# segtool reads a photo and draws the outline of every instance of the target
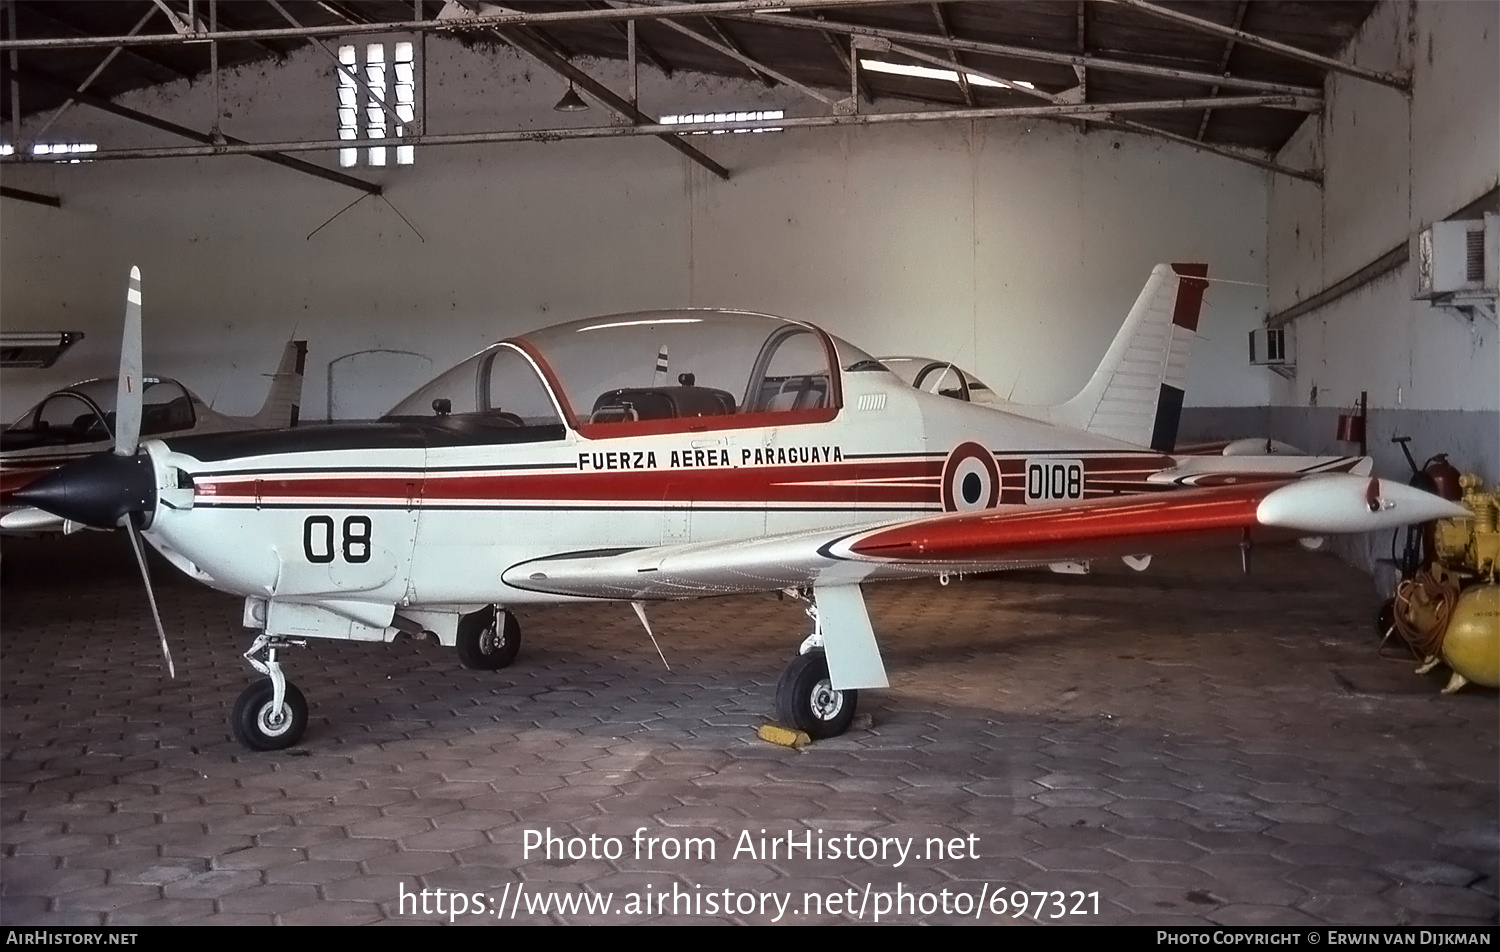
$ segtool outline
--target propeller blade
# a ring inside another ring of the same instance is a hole
[[[139,568],[159,637],[162,650],[169,672],[169,676],[175,679],[175,669],[168,645],[163,623],[161,619],[151,583],[139,531],[132,516],[127,516],[123,521]]]
[[[142,348],[141,313],[142,309],[141,280],[140,268],[133,266],[130,273],[117,387],[114,454],[121,456],[134,456],[138,447],[143,413]]]

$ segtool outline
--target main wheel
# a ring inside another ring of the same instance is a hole
[[[460,618],[457,631],[456,648],[460,662],[464,667],[475,670],[496,670],[509,666],[516,659],[521,643],[521,631],[514,615],[507,611],[497,611],[493,605]]]
[[[855,690],[833,690],[824,651],[816,650],[797,656],[784,671],[777,686],[776,705],[778,714],[787,724],[805,732],[815,740],[839,736],[847,730],[855,714],[858,696]]]
[[[270,678],[265,678],[249,686],[239,697],[231,713],[230,724],[234,737],[245,746],[258,751],[266,751],[286,749],[296,744],[303,734],[308,722],[308,708],[304,696],[296,686],[290,683],[286,683],[284,700],[280,711],[272,711],[274,688]]]

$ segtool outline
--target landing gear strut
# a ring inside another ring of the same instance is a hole
[[[799,655],[784,669],[776,690],[776,707],[779,718],[786,724],[804,732],[814,739],[825,739],[843,735],[854,719],[859,693],[851,688],[840,691],[833,688],[823,645],[822,623],[816,604],[798,592],[797,596],[808,601],[806,610],[814,623],[814,632],[802,644]]]
[[[455,646],[461,664],[466,668],[477,670],[496,670],[504,668],[514,662],[521,645],[520,626],[510,611],[499,611],[492,605],[462,617],[458,624]]]
[[[233,736],[245,746],[258,751],[282,750],[295,745],[304,733],[308,722],[308,708],[305,698],[297,687],[286,680],[276,656],[278,649],[291,646],[305,646],[305,642],[261,633],[244,657],[259,672],[268,676],[252,684],[238,698],[229,720]],[[264,662],[257,657],[263,652],[265,656]]]

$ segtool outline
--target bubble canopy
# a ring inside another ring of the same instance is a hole
[[[517,426],[569,425],[587,438],[830,421],[842,406],[840,366],[859,371],[884,368],[865,353],[808,324],[748,311],[672,310],[605,316],[550,327],[494,344],[428,383],[396,406],[387,418],[403,419],[472,413]]]

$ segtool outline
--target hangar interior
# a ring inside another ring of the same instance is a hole
[[[659,308],[730,306],[810,321],[874,354],[926,353],[954,361],[1015,402],[1057,403],[1083,386],[1157,262],[1206,262],[1210,274],[1178,439],[1276,438],[1317,454],[1354,455],[1337,424],[1366,401],[1368,450],[1380,475],[1406,481],[1397,435],[1492,484],[1500,477],[1500,354],[1493,295],[1418,295],[1424,231],[1441,222],[1480,222],[1486,261],[1500,242],[1500,7],[1492,3],[1242,0],[916,3],[878,0],[682,3],[270,0],[74,3],[10,0],[0,44],[0,310],[4,330],[84,333],[50,369],[7,370],[0,382],[6,420],[59,385],[115,372],[126,274],[142,269],[146,370],[178,379],[226,414],[254,414],[283,342],[309,341],[303,420],[365,420],[491,341],[575,318]],[[1334,541],[1355,571],[1318,555],[1272,555],[1308,639],[1275,629],[1276,577],[1240,582],[1237,564],[1188,565],[1132,598],[1107,574],[1102,595],[1066,580],[1027,578],[1022,601],[1113,632],[1183,602],[1210,615],[1173,631],[1214,631],[1228,669],[1183,656],[1160,631],[1129,652],[1095,634],[1063,644],[957,646],[1009,611],[997,586],[936,614],[935,667],[920,667],[874,715],[873,740],[842,739],[798,753],[749,746],[755,703],[707,672],[679,696],[620,614],[577,612],[553,656],[500,682],[443,681],[436,650],[374,649],[411,704],[350,686],[307,761],[230,748],[222,718],[240,671],[237,604],[179,579],[161,584],[168,628],[215,631],[216,657],[188,676],[192,722],[153,689],[78,712],[46,695],[66,678],[97,700],[129,667],[159,665],[137,588],[107,542],[75,550],[102,561],[95,577],[58,543],[6,543],[3,889],[8,923],[359,922],[398,918],[401,884],[499,890],[506,879],[556,884],[776,883],[897,886],[900,870],[750,862],[538,865],[515,855],[524,827],[629,835],[609,799],[653,830],[711,829],[731,843],[742,828],[814,816],[843,831],[989,831],[990,862],[927,864],[905,884],[1035,881],[1104,898],[1108,922],[1494,924],[1497,857],[1494,692],[1444,696],[1377,657],[1366,617],[1392,581],[1389,533]],[[714,644],[707,604],[668,615],[691,656],[770,684],[773,651]],[[107,611],[108,651],[78,667],[90,636],[50,633],[44,603],[93,578],[100,590],[56,615],[76,627]],[[1030,652],[1053,658],[1043,679],[992,707],[964,673],[1006,681]],[[882,604],[887,623],[920,632],[939,593],[904,582]],[[363,647],[321,650],[324,680],[360,679]],[[1240,593],[1259,621],[1226,623],[1200,585]],[[1245,342],[1281,331],[1289,359],[1248,361]],[[1102,649],[1123,680],[1098,698],[1101,678],[1085,660]],[[780,630],[796,612],[753,602],[741,611]],[[1315,751],[1339,728],[1356,733],[1322,766]],[[682,712],[693,697],[717,705],[701,722]],[[527,650],[542,650],[548,618],[538,612]],[[93,753],[122,766],[118,777],[89,766]]]

